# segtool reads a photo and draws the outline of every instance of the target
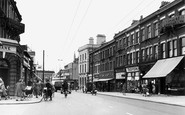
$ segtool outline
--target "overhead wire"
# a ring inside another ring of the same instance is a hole
[[[72,39],[71,44],[72,44],[75,39],[77,34],[78,34],[78,32],[85,18],[90,7],[92,2],[92,0],[90,0],[89,5],[88,3],[87,9],[86,9],[84,14],[77,28],[73,37],[74,39]]]
[[[72,20],[71,24],[67,33],[67,36],[66,36],[64,44],[66,43],[68,39],[72,28],[75,21],[75,19],[78,13],[80,6],[82,0],[80,0],[78,3],[77,8],[76,8],[74,16]],[[66,47],[68,46],[66,45],[65,45]]]
[[[112,30],[113,31],[116,27],[120,26],[120,23],[122,23],[124,19],[125,20],[131,13],[132,15],[132,11],[133,12],[138,8],[135,8],[128,13],[127,14],[127,15],[122,18],[114,27]],[[143,6],[143,9],[139,11],[140,12],[147,8],[149,7],[147,6],[149,6],[156,0],[152,0],[152,1],[148,3],[144,8]],[[133,16],[132,17],[127,20],[129,21],[127,21],[122,25],[124,25],[130,22],[131,19],[132,21],[134,17],[137,17],[135,15]],[[138,7],[146,0],[142,0],[137,6]],[[109,33],[111,33],[109,35],[112,33],[108,32]],[[140,13],[136,13],[138,14]]]

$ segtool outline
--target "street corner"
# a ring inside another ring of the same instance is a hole
[[[40,103],[42,101],[42,97],[37,97],[39,98],[33,97],[29,98],[19,99],[18,100],[14,97],[10,98],[6,99],[8,100],[2,99],[1,98],[0,105],[8,105],[21,104],[29,104]]]

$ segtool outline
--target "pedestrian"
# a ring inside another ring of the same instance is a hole
[[[24,94],[23,90],[25,89],[25,86],[22,78],[20,79],[19,80],[16,84],[16,85],[15,93],[16,99],[17,102],[20,98],[21,101],[23,101]]]
[[[47,89],[47,95],[50,99],[51,102],[52,100],[52,89],[53,87],[49,80],[50,79],[46,79],[46,84],[45,85]]]
[[[6,90],[4,83],[5,82],[1,79],[3,78],[0,78],[0,99],[1,101],[1,97],[4,96],[5,96],[5,101],[7,99],[7,95]]]
[[[36,97],[37,99],[40,91],[40,87],[39,80],[34,80],[33,86],[33,90],[34,94]]]

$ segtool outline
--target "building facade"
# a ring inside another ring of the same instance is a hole
[[[24,54],[22,49],[19,43],[20,41],[20,34],[24,33],[24,24],[21,23],[22,17],[20,14],[16,5],[16,2],[13,0],[1,0],[0,3],[0,77],[4,80],[5,86],[10,86],[10,95],[14,95],[15,87],[16,82],[21,78],[22,74],[22,58]]]
[[[96,49],[91,52],[90,53],[90,73],[91,73],[93,77],[92,81],[94,82],[96,86],[99,91],[114,91],[115,88],[114,83],[115,85],[114,69],[115,57],[114,59],[115,46],[114,39],[108,42],[104,43],[103,43]]]
[[[129,27],[115,35],[114,38],[116,41],[116,71],[119,71],[118,66],[123,70],[123,77],[125,74],[126,82],[126,90],[129,92],[133,92],[142,91],[141,85],[146,83],[149,87],[150,93],[163,93],[163,94],[168,92],[168,87],[172,88],[171,89],[171,93],[176,94],[185,94],[185,80],[184,73],[185,75],[184,66],[184,37],[185,33],[184,29],[185,19],[185,0],[176,0],[172,2],[162,2],[160,8],[156,11],[144,18],[142,17],[138,20],[134,20],[130,27]],[[152,90],[152,85],[155,85],[155,90]]]
[[[101,34],[99,34],[95,37],[97,37],[97,42],[98,43],[94,44],[94,38],[90,37],[89,40],[89,44],[87,44],[83,46],[78,49],[79,55],[79,60],[78,64],[79,68],[78,66],[79,70],[79,88],[81,88],[85,87],[86,83],[88,82],[92,82],[92,74],[90,73],[89,62],[89,56],[90,52],[91,52],[100,46],[101,44],[106,42],[106,36]]]

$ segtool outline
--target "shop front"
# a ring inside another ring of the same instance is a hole
[[[122,87],[126,85],[124,85],[126,80],[125,81],[126,77],[126,73],[122,68],[122,71],[118,70],[116,70],[116,80],[115,84],[116,82],[115,88],[116,86],[116,91],[118,92],[122,92],[123,91],[125,87]]]
[[[127,76],[127,92],[134,93],[135,93],[139,92],[140,86],[140,73],[139,75],[140,71],[139,73],[139,67],[137,66],[133,66],[135,67],[130,67],[126,68]]]
[[[155,86],[156,92],[160,94],[168,94],[181,95],[185,95],[185,69],[184,71],[185,65],[184,61],[184,56],[178,56],[180,57],[176,57],[164,59],[158,60],[154,65],[154,66],[142,77],[148,81],[148,83],[153,83]],[[153,81],[154,82],[149,82],[151,81]]]

